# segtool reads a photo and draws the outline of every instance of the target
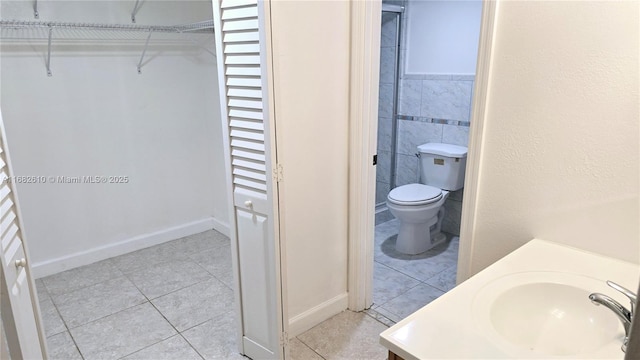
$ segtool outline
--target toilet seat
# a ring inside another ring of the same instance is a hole
[[[413,206],[430,204],[439,201],[442,197],[442,190],[432,186],[421,184],[409,184],[397,187],[390,191],[388,195],[388,201],[394,204],[399,205]]]

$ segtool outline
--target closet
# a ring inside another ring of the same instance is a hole
[[[130,15],[136,3],[132,1],[55,1],[38,3],[38,19],[34,19],[33,1],[3,1],[0,5],[1,21],[0,79],[1,107],[15,175],[43,177],[47,182],[15,184],[21,207],[25,242],[29,248],[28,265],[34,278],[39,279],[211,229],[228,234],[227,198],[224,187],[225,181],[211,2],[207,1],[142,1],[132,24]],[[125,183],[65,183],[57,180],[97,177],[126,177]]]
[[[34,20],[30,1],[2,2],[2,66],[1,70],[2,110],[16,173],[23,175],[71,178],[90,176],[126,177],[126,183],[100,185],[43,183],[18,185],[33,259],[32,265],[38,278],[212,228],[228,235],[228,222],[219,112],[211,3],[206,1],[144,1],[137,12],[135,24],[129,22],[134,2],[97,1],[93,2],[58,1],[38,3],[39,20]]]

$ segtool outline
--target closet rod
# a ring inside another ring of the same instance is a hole
[[[51,52],[53,32],[54,29],[70,29],[93,30],[118,31],[144,32],[148,33],[137,69],[138,74],[142,73],[142,67],[151,36],[154,32],[159,33],[183,33],[187,34],[200,33],[213,33],[213,21],[211,20],[187,24],[171,26],[146,26],[140,25],[81,23],[33,21],[13,20],[0,20],[0,28],[16,30],[25,29],[47,29],[47,44],[46,69],[48,77],[52,76],[51,65]],[[193,39],[188,39],[197,45],[200,46],[215,57],[215,54],[195,42]]]
[[[72,29],[100,30],[113,31],[151,32],[172,33],[182,33],[186,32],[193,33],[213,33],[213,21],[211,20],[187,24],[168,26],[146,25],[114,24],[84,23],[41,21],[9,20],[0,20],[0,28],[22,29],[31,28],[49,28]]]

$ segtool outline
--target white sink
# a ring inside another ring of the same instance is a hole
[[[614,313],[602,306],[596,306],[589,300],[588,295],[593,292],[613,293],[600,280],[568,273],[554,272],[522,272],[498,278],[481,288],[473,302],[472,312],[479,327],[500,342],[515,355],[522,353],[537,354],[543,356],[566,356],[592,353],[611,343],[621,343],[624,336],[624,329]]]
[[[640,277],[640,266],[619,260],[542,240],[534,239],[383,332],[380,337],[380,343],[394,353],[407,360],[436,359],[524,359],[601,360],[621,359],[625,356],[621,349],[624,337],[624,329],[618,317],[606,307],[594,305],[587,296],[594,291],[605,294],[628,307],[628,298],[606,285],[608,279],[628,288],[636,288]]]

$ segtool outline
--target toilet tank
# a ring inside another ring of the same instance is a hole
[[[449,144],[439,143],[429,143],[418,146],[418,150],[420,154],[421,168],[421,183],[439,188],[445,190],[453,191],[461,189],[464,185],[464,181],[467,153],[467,147]]]

